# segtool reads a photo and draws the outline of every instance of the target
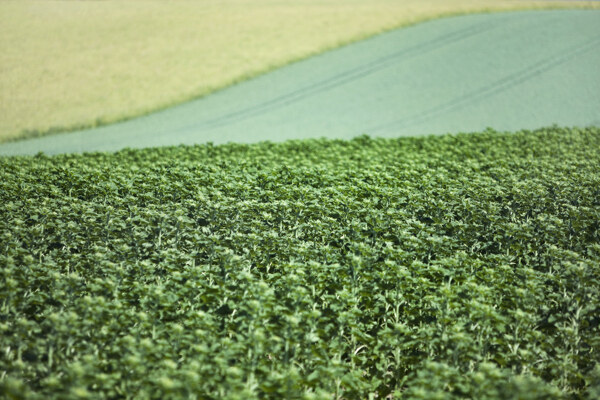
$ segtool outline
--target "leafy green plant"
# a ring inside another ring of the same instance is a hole
[[[466,134],[400,139],[311,140],[241,145],[174,147],[74,155],[0,158],[0,392],[6,398],[292,398],[315,399],[420,398],[594,398],[598,392],[600,284],[600,129],[551,128],[531,132]]]

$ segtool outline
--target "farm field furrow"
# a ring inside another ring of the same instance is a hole
[[[390,139],[362,136],[349,141],[314,139],[275,143],[181,146],[102,153],[0,158],[0,397],[38,399],[93,398],[306,399],[443,398],[598,399],[600,387],[600,128],[550,128],[505,134],[490,130],[480,133]]]

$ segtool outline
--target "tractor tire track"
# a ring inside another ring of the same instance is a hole
[[[274,98],[268,101],[237,111],[226,114],[222,116],[205,122],[199,125],[190,125],[180,128],[185,131],[193,126],[204,130],[211,129],[237,122],[262,114],[270,112],[278,108],[290,105],[304,99],[363,78],[404,61],[424,55],[435,50],[486,32],[494,28],[497,24],[479,24],[443,35],[425,43],[416,45],[384,57],[367,64],[356,67],[342,73],[317,82],[297,90]]]
[[[559,53],[528,66],[515,73],[511,74],[500,79],[487,86],[463,96],[455,98],[438,106],[422,112],[407,118],[403,118],[393,122],[373,127],[366,131],[370,133],[375,133],[392,128],[405,129],[424,122],[431,119],[440,117],[444,114],[462,109],[477,102],[487,99],[530,80],[567,62],[572,61],[574,57],[588,52],[600,45],[600,35],[591,40],[579,45],[574,48]]]

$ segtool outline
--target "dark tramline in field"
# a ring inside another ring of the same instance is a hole
[[[177,147],[77,155],[0,158],[0,394],[9,398],[186,398],[212,399],[293,398],[316,399],[421,398],[599,398],[600,389],[600,129],[546,129],[532,132],[498,133],[398,139],[310,140],[271,144]]]

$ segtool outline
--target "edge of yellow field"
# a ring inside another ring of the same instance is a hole
[[[433,20],[458,16],[476,14],[501,13],[539,10],[600,9],[600,2],[592,4],[588,1],[581,4],[573,2],[566,4],[562,2],[553,3],[515,5],[510,7],[502,7],[486,6],[479,8],[441,13],[428,16],[422,16],[408,21],[404,21],[376,30],[363,33],[340,41],[332,45],[327,45],[314,51],[309,52],[282,62],[271,65],[257,71],[241,75],[236,78],[222,84],[195,94],[184,96],[174,101],[167,102],[150,107],[141,112],[119,115],[108,118],[96,118],[90,121],[62,126],[52,126],[36,130],[28,129],[4,135],[0,131],[0,143],[14,142],[44,136],[94,128],[127,121],[161,111],[192,101],[197,100],[234,85],[257,77],[272,71],[317,55],[395,30],[412,26]]]

